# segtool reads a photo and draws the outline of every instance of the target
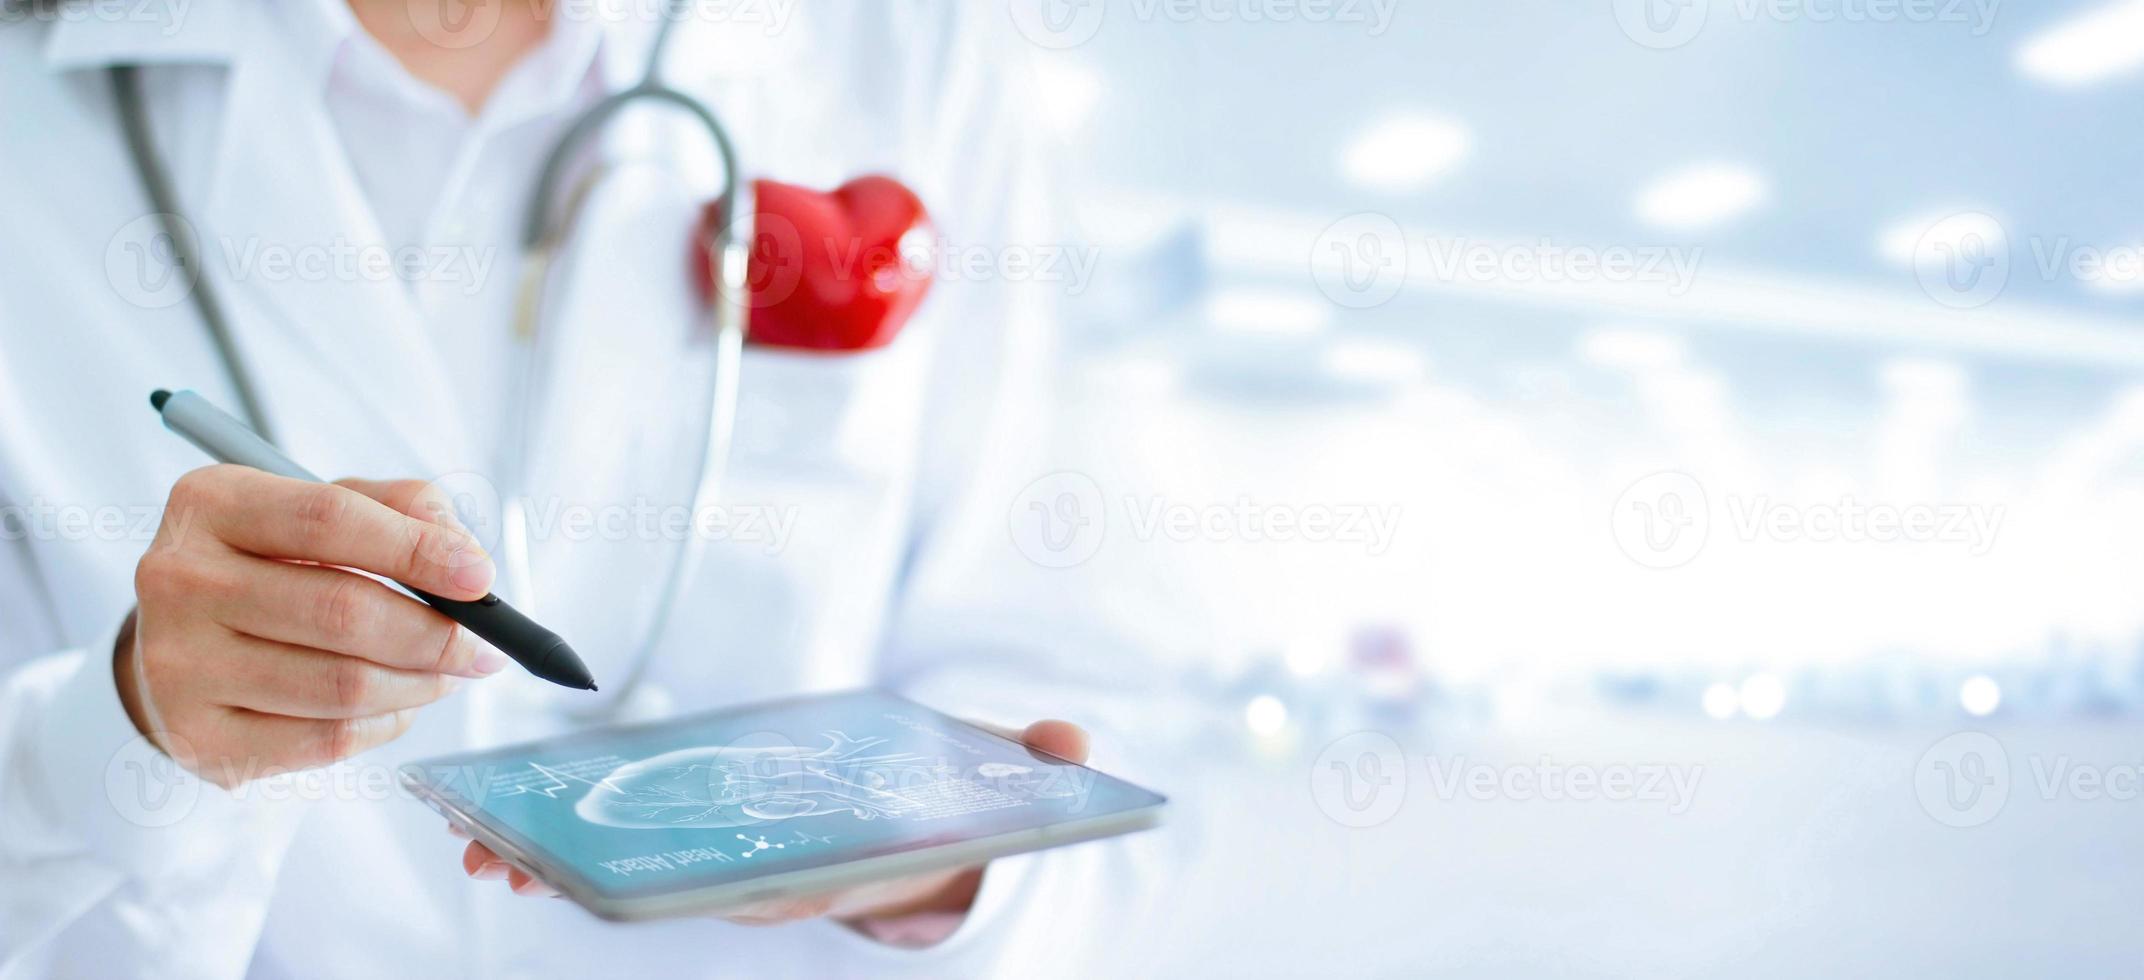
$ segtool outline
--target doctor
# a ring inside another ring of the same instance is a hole
[[[702,138],[656,111],[623,123],[580,168],[594,175],[546,325],[554,369],[533,392],[517,386],[528,346],[513,335],[521,208],[541,157],[576,111],[639,77],[658,7],[489,0],[196,0],[180,5],[42,4],[0,23],[0,144],[12,149],[0,275],[0,976],[970,975],[1048,969],[1033,958],[1076,921],[1073,909],[1134,891],[1125,844],[1086,847],[713,920],[609,928],[540,889],[391,788],[395,764],[444,751],[805,691],[890,683],[948,708],[992,715],[1049,711],[1047,643],[983,636],[963,597],[956,517],[1005,511],[987,476],[1045,348],[1034,283],[945,283],[892,345],[863,355],[748,352],[723,506],[705,562],[645,666],[625,662],[648,623],[677,528],[645,518],[689,503],[688,451],[704,425],[701,308],[682,250],[722,173]],[[864,171],[893,173],[917,188],[946,240],[986,245],[1037,241],[1033,158],[1015,123],[1030,111],[990,52],[1014,48],[1001,11],[962,4],[805,4],[729,3],[682,31],[665,74],[714,105],[761,176],[826,188]],[[363,475],[326,490],[232,468],[207,468],[144,407],[151,388],[188,387],[235,409],[243,389],[195,310],[126,152],[107,67],[139,64],[143,106],[262,412],[289,453],[322,471]],[[534,680],[436,614],[363,578],[321,566],[359,567],[454,597],[496,589],[575,642],[600,679],[641,673],[626,695],[592,703]],[[502,570],[491,559],[499,530],[442,519],[444,494],[482,493],[522,412],[533,430],[525,456],[526,568]],[[1066,723],[1037,723],[1025,737],[1051,752],[1084,755],[1085,733]]]

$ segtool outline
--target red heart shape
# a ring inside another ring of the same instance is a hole
[[[747,275],[750,313],[747,336],[751,343],[777,347],[832,351],[862,351],[890,344],[929,291],[933,263],[930,219],[919,198],[899,181],[883,176],[865,176],[828,193],[772,181],[755,181],[756,224]],[[720,199],[706,207],[693,248],[693,274],[704,300],[715,295],[708,249],[726,208]]]

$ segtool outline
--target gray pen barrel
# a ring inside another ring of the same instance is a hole
[[[169,392],[159,391],[151,395],[151,404],[158,409],[166,427],[220,462],[246,466],[276,475],[312,482],[325,482],[286,456],[239,421],[192,391]]]

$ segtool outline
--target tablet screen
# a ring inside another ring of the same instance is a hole
[[[582,878],[600,893],[621,898],[716,885],[1021,831],[1160,805],[1163,797],[1099,772],[1048,756],[887,693],[865,691],[752,706],[655,724],[571,735],[527,745],[415,763],[404,773]]]

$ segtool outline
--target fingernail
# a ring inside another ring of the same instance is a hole
[[[512,663],[509,658],[496,650],[486,646],[479,649],[472,661],[472,669],[481,676],[490,676],[503,670]]]
[[[488,593],[494,577],[494,570],[489,557],[478,551],[462,548],[449,556],[450,580],[456,588],[469,593]]]
[[[498,656],[496,650],[476,637],[467,628],[458,628],[456,632],[455,651],[448,659],[454,666],[448,670],[452,677],[459,679],[475,679],[487,676],[482,667],[486,655]]]

